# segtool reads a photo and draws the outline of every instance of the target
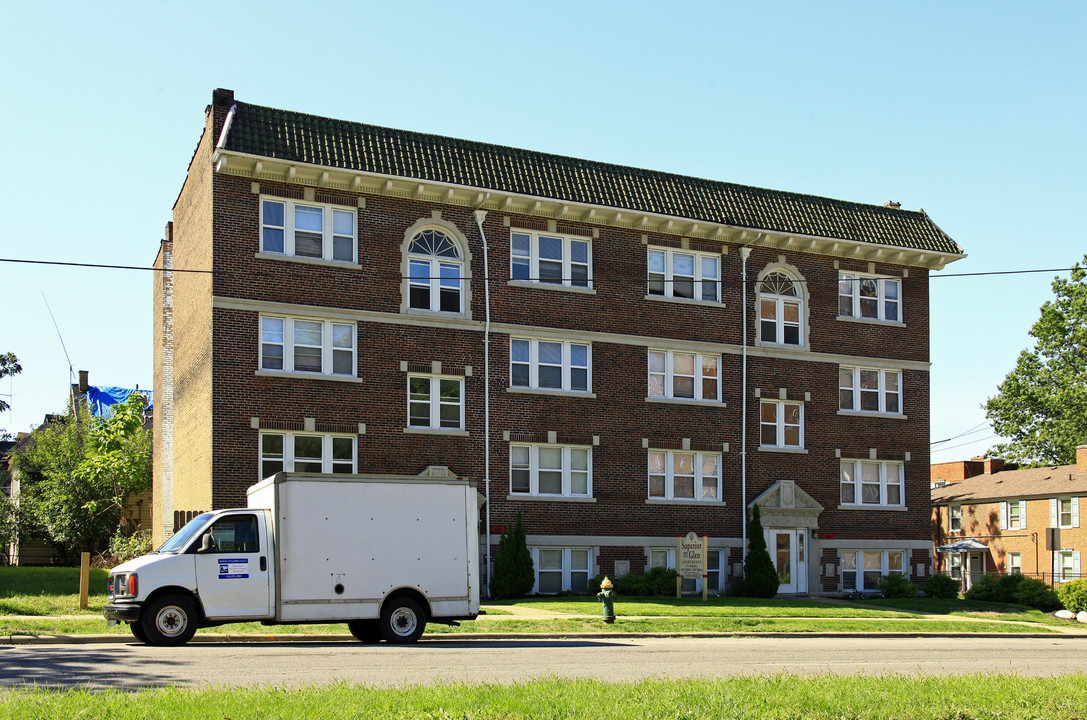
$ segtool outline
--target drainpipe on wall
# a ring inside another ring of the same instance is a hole
[[[484,456],[485,518],[485,559],[487,587],[482,589],[489,598],[489,583],[491,576],[491,533],[490,510],[490,378],[489,365],[490,317],[488,244],[483,225],[487,212],[477,208],[473,214],[482,240],[484,268],[484,293],[485,315],[484,342]]]
[[[746,561],[747,549],[746,493],[747,441],[747,304],[746,300],[747,266],[747,261],[751,253],[751,247],[741,247],[739,251],[742,262],[741,279],[742,307],[742,360],[741,379],[742,394],[741,417],[741,522],[742,534],[741,557],[742,561]]]

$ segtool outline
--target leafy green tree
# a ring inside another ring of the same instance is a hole
[[[15,354],[11,352],[0,353],[0,378],[11,376],[19,373],[22,369]],[[0,398],[0,413],[10,409],[10,404],[6,401]],[[5,430],[0,427],[0,440],[8,439],[11,435]]]
[[[1021,351],[1014,369],[999,386],[997,395],[988,399],[984,407],[994,430],[1010,441],[995,446],[991,453],[1025,465],[1070,464],[1075,461],[1075,447],[1087,440],[1087,268],[1087,255],[1082,262],[1074,266],[1069,279],[1057,277],[1051,286],[1055,297],[1042,305],[1040,317],[1029,333],[1036,339],[1035,348]]]
[[[767,550],[761,519],[760,507],[756,504],[753,509],[752,518],[748,528],[748,553],[744,563],[744,579],[743,586],[745,595],[758,598],[771,598],[776,595],[779,585],[779,578],[773,562]]]
[[[128,497],[149,487],[151,482],[151,435],[143,426],[144,397],[134,394],[126,402],[112,406],[112,416],[101,418],[90,418],[85,407],[80,404],[63,420],[35,430],[31,441],[12,458],[20,479],[20,491],[15,516],[20,536],[37,536],[53,544],[62,562],[72,562],[80,551],[99,552],[105,549],[121,521],[124,503]]]
[[[6,377],[20,373],[22,369],[15,354],[10,352],[0,354],[0,378]],[[8,402],[0,399],[0,413],[8,410],[10,406]]]
[[[523,597],[529,593],[535,583],[534,566],[527,545],[527,541],[522,522],[522,515],[519,510],[513,530],[502,533],[493,563],[493,571],[489,586],[491,598],[497,599]]]

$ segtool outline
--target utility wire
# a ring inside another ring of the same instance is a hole
[[[9,258],[0,258],[0,262],[104,269],[211,274],[225,274],[237,272],[232,271],[178,268],[161,268],[124,265],[68,262]],[[986,271],[973,273],[931,273],[929,279],[975,277],[1039,273],[1069,272],[1074,268],[1051,268],[1041,269],[994,271]],[[541,282],[549,284],[592,282],[594,279],[560,277],[536,278],[517,278],[509,276],[491,278],[496,281],[510,281]],[[719,283],[726,286],[737,286],[741,282],[733,280],[697,280],[689,277],[677,278],[654,278],[653,282],[669,284],[702,282],[707,283]],[[469,278],[461,277],[453,278],[437,276],[404,276],[389,274],[377,274],[380,279],[418,280],[449,279],[465,280]],[[647,279],[647,274],[639,273],[618,273],[608,272],[607,277],[632,278]],[[795,283],[811,285],[823,282],[836,284],[841,283],[841,279],[815,280],[790,279]],[[847,279],[856,285],[868,277],[857,277]],[[753,281],[748,284],[756,285],[760,281]],[[296,256],[283,256],[288,258]]]
[[[987,419],[963,432],[942,440],[932,441],[929,445],[935,445],[951,441],[961,437],[981,431],[986,426],[990,423]]]

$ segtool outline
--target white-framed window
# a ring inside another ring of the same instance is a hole
[[[760,403],[760,445],[764,447],[793,448],[802,448],[804,443],[803,422],[803,403],[781,400],[764,400]]]
[[[455,241],[441,230],[430,228],[417,232],[408,245],[408,305],[409,309],[454,313],[463,313],[464,294],[463,290],[464,260],[461,250]]]
[[[721,454],[665,450],[650,450],[648,454],[648,497],[652,499],[687,500],[711,502],[719,502],[721,498]]]
[[[720,356],[713,354],[688,353],[660,350],[648,350],[648,397],[713,401],[720,401]]]
[[[948,573],[950,577],[957,580],[961,580],[963,576],[963,554],[959,553],[952,553],[948,555]]]
[[[1062,550],[1054,553],[1054,569],[1053,567],[1054,579],[1057,582],[1068,582],[1080,579],[1081,571],[1080,551]]]
[[[1050,527],[1071,528],[1079,527],[1079,501],[1078,497],[1050,498]]]
[[[839,372],[840,410],[896,414],[902,414],[902,404],[901,371],[895,370],[841,366]]]
[[[356,470],[356,436],[346,435],[262,431],[260,435],[260,479],[266,478],[278,472],[355,474]]]
[[[260,217],[261,229],[261,252],[354,263],[356,259],[356,210],[323,204],[266,197],[262,197]]]
[[[759,282],[758,289],[760,342],[793,346],[803,346],[803,292],[796,280],[785,272],[775,271],[770,273]]]
[[[649,248],[648,253],[648,295],[699,300],[711,302],[718,302],[720,298],[720,255],[683,250],[676,250],[665,248]]]
[[[538,495],[570,497],[592,497],[592,448],[585,447],[542,444],[510,444],[510,474],[511,494]]]
[[[840,272],[839,277],[839,316],[845,317],[862,318],[893,322],[901,322],[901,280],[894,278],[854,273]]]
[[[957,532],[962,530],[962,509],[961,505],[950,505],[948,509],[949,511],[949,530],[952,532]]]
[[[840,465],[841,479],[841,504],[846,505],[885,506],[903,506],[903,466],[900,462],[856,460],[842,460]]]
[[[260,366],[262,370],[346,376],[355,376],[357,372],[357,324],[287,316],[260,315],[261,340],[260,351]]]
[[[1002,501],[1000,508],[1000,525],[1001,529],[1014,530],[1021,530],[1026,528],[1026,501],[1021,499],[1016,500]]]
[[[1022,573],[1021,558],[1021,553],[1017,552],[1011,552],[1007,554],[1007,571],[1009,574],[1014,573]]]
[[[892,572],[905,574],[905,552],[900,550],[842,550],[841,561],[843,590],[850,591],[868,592],[878,590],[880,581]]]
[[[520,338],[513,337],[510,342],[511,387],[589,392],[591,387],[591,345],[587,343]]]
[[[408,427],[415,428],[464,430],[464,378],[457,377],[422,375],[408,375]]]
[[[511,233],[511,279],[572,287],[592,288],[591,252],[591,242],[588,238],[514,229]]]
[[[588,588],[588,581],[591,576],[592,554],[589,548],[571,548],[529,547],[536,573],[536,585],[534,592],[540,594],[557,594],[565,591],[586,592]]]

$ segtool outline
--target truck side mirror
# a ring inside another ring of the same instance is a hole
[[[215,542],[212,533],[208,532],[203,535],[201,545],[197,553],[203,553],[216,552]]]

